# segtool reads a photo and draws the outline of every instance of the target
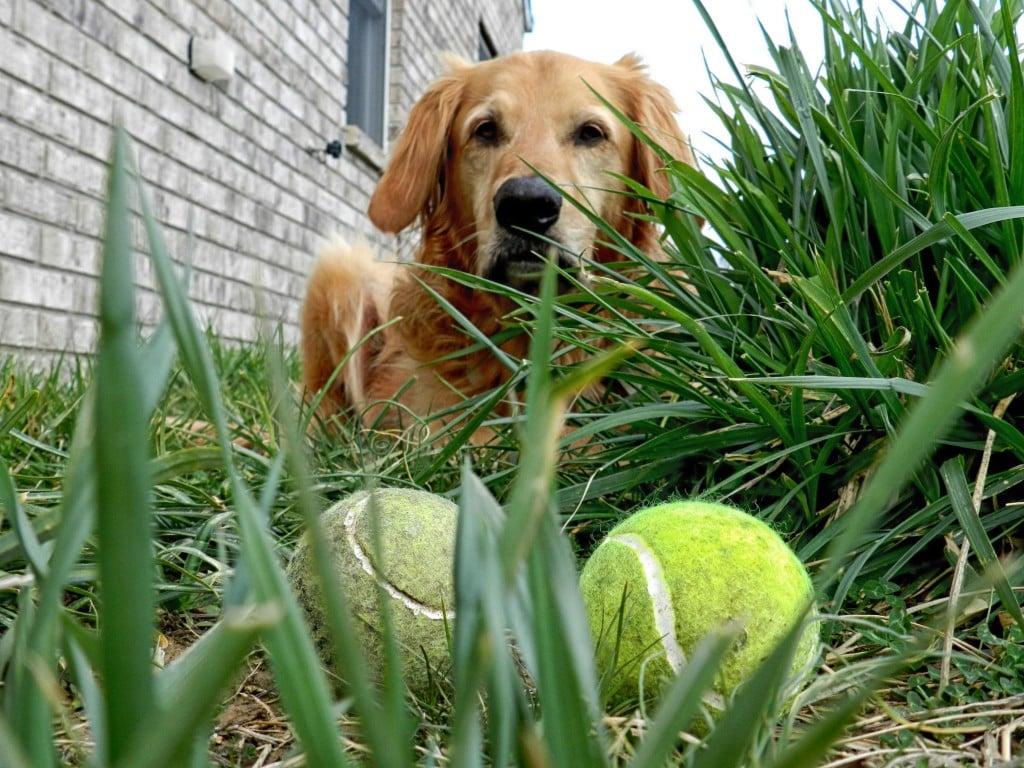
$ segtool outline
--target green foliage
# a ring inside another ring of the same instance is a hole
[[[581,332],[584,305],[597,304],[606,322],[598,326],[589,312],[582,332],[595,344],[631,340],[645,349],[615,373],[610,398],[577,417],[583,434],[596,434],[603,450],[581,457],[577,474],[567,473],[559,498],[577,526],[603,521],[652,492],[700,493],[751,508],[789,534],[808,561],[825,556],[839,535],[850,536],[853,556],[835,593],[837,610],[853,580],[870,577],[908,581],[962,522],[938,467],[954,457],[971,479],[985,466],[981,512],[971,534],[987,541],[1011,535],[1017,517],[1007,503],[1020,498],[1024,464],[1023,401],[1013,398],[1023,381],[1019,299],[1024,208],[1013,159],[1020,154],[1019,109],[1011,96],[1021,88],[1013,27],[1017,4],[932,3],[914,2],[903,30],[879,30],[842,1],[819,4],[825,24],[825,62],[818,77],[811,72],[797,42],[768,42],[775,65],[718,85],[716,109],[733,151],[723,165],[698,171],[677,163],[668,170],[676,190],[667,206],[653,205],[665,232],[666,262],[652,260],[620,243],[625,260],[645,262],[650,277],[622,287],[609,278],[581,291],[563,329],[565,338]],[[842,524],[851,502],[876,473],[883,474],[869,527],[859,531]],[[933,410],[923,406],[930,397],[945,401]],[[884,457],[891,457],[891,475],[881,472]],[[692,213],[708,222],[698,230]],[[989,430],[996,439],[986,454]]]

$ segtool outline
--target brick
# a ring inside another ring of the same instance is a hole
[[[8,211],[0,210],[0,254],[26,261],[37,261],[39,253],[39,224],[34,221]]]
[[[5,53],[0,58],[0,71],[37,88],[45,90],[48,86],[49,72],[47,57],[42,50],[14,33],[9,27],[0,26],[0,49]]]
[[[46,135],[53,139],[61,141],[72,146],[81,146],[82,140],[84,118],[74,110],[50,99],[47,103],[46,116],[47,122]],[[109,124],[109,113],[100,116],[102,120]]]
[[[0,301],[0,344],[3,348],[20,350],[38,348],[38,328],[40,311],[22,306],[13,306]]]
[[[97,198],[102,197],[105,191],[107,170],[105,165],[60,144],[52,143],[46,147],[46,156],[45,173],[51,179],[62,183],[66,188],[87,193]]]
[[[38,313],[37,320],[37,343],[40,347],[60,352],[69,351],[73,343],[71,336],[71,315],[63,313],[46,313]]]
[[[79,8],[77,15],[77,23],[80,29],[91,38],[108,48],[115,49],[120,36],[131,31],[106,7],[105,2],[84,2]]]
[[[69,319],[69,335],[67,351],[75,353],[89,353],[95,350],[98,333],[98,323],[95,318],[72,315]]]
[[[111,155],[112,137],[111,122],[94,119],[90,117],[82,116],[77,124],[79,136],[78,140],[72,143],[84,154],[107,164]]]
[[[98,119],[108,121],[113,118],[113,94],[111,90],[89,76],[81,70],[73,68],[63,62],[55,61],[51,82],[50,93],[57,100],[63,104],[71,106]]]
[[[131,101],[137,101],[144,87],[143,79],[138,70],[131,66],[126,66],[125,60],[109,49],[97,43],[90,41],[85,50],[85,62],[83,69],[90,77]]]
[[[220,245],[232,251],[237,250],[239,228],[236,222],[229,218],[223,217],[217,217],[217,228],[219,233],[216,240]]]
[[[63,229],[48,226],[40,228],[39,264],[67,272],[91,276],[98,274],[100,265],[100,242],[95,239],[81,236]]]
[[[37,258],[38,262],[43,265],[67,271],[77,271],[81,273],[81,269],[72,269],[72,262],[74,250],[73,235],[63,230],[45,226],[38,227],[40,239]]]
[[[185,230],[189,227],[192,207],[190,202],[176,195],[161,191],[154,195],[154,206],[155,214],[164,227],[172,227],[181,230]]]
[[[147,8],[147,4],[136,0],[105,0],[104,4],[107,8],[109,12],[134,29],[140,32],[146,31],[144,21]]]
[[[33,87],[14,82],[9,82],[7,96],[7,111],[5,116],[15,123],[32,129],[44,135],[52,135],[55,112],[54,107],[46,97]]]
[[[3,134],[3,139],[0,143],[0,163],[7,164],[31,175],[42,175],[45,165],[46,143],[36,134],[19,126],[10,124],[0,118],[0,130]]]
[[[41,268],[35,265],[9,261],[0,263],[0,301],[42,308],[61,309],[71,309],[76,276]]]
[[[75,196],[42,178],[32,176],[12,174],[8,179],[8,189],[5,198],[10,208],[32,218],[66,227],[74,226],[76,218]]]
[[[95,237],[101,237],[104,231],[104,204],[101,200],[79,197],[73,206],[74,214],[74,228],[79,233]]]
[[[174,60],[160,47],[156,45],[154,41],[138,34],[121,34],[117,40],[116,51],[125,61],[130,62],[142,72],[158,84],[165,82],[172,66],[178,66],[179,62]],[[146,82],[144,87],[152,87],[154,83]]]
[[[25,38],[31,41],[41,49],[76,66],[81,66],[84,59],[85,38],[78,29],[53,14],[36,2],[28,2],[21,5],[14,23],[14,29]]]

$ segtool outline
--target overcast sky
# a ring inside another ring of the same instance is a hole
[[[698,153],[721,155],[715,141],[706,134],[715,130],[717,120],[703,105],[700,93],[711,93],[705,70],[704,55],[713,72],[725,79],[729,72],[717,47],[691,0],[532,0],[534,30],[525,37],[527,50],[554,49],[597,61],[612,62],[625,53],[636,52],[648,63],[652,76],[671,90],[681,110],[680,121]],[[759,22],[778,43],[788,40],[786,11],[800,46],[809,62],[819,63],[822,56],[820,17],[807,0],[704,0],[738,65],[769,63]],[[865,7],[880,8],[883,15],[902,24],[904,16],[891,0],[865,0]]]

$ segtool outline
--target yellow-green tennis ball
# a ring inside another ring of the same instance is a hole
[[[637,702],[642,694],[646,701],[653,701],[681,669],[699,641],[706,635],[732,622],[741,622],[741,634],[725,658],[713,688],[704,699],[713,716],[721,711],[730,693],[756,670],[791,627],[807,618],[814,599],[813,586],[805,567],[778,535],[762,521],[730,506],[683,500],[664,504],[636,513],[614,528],[595,550],[581,571],[580,586],[596,645],[599,673],[605,678],[609,704],[616,706]],[[800,640],[792,666],[793,679],[811,669],[819,653],[818,624],[809,620]]]
[[[407,686],[416,694],[428,690],[430,679],[449,668],[446,622],[450,627],[454,614],[453,564],[458,507],[448,499],[423,491],[404,489],[380,489],[373,492],[359,492],[345,498],[324,512],[321,519],[333,556],[334,569],[353,616],[355,627],[366,658],[368,675],[375,683],[383,679],[385,652],[380,596],[383,590],[389,609]],[[345,681],[346,670],[337,666],[331,652],[331,635],[308,539],[301,539],[286,572],[307,618],[314,640],[325,662]],[[374,543],[372,511],[378,516],[379,548]]]

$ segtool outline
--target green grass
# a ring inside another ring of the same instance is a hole
[[[550,273],[541,297],[514,296],[533,350],[509,385],[521,392],[523,416],[492,422],[502,435],[494,447],[470,449],[466,437],[490,416],[490,392],[456,411],[446,436],[365,434],[350,424],[320,425],[295,388],[297,360],[271,328],[261,344],[231,349],[200,330],[185,297],[184,274],[172,261],[133,174],[128,141],[119,134],[112,156],[98,356],[40,374],[0,361],[0,756],[10,766],[307,764],[448,765],[815,766],[901,759],[982,765],[1022,755],[996,752],[1024,710],[1019,551],[1024,493],[1022,302],[1024,291],[1024,87],[1013,31],[1019,4],[915,2],[902,30],[877,30],[844,1],[821,3],[826,65],[813,74],[794,42],[769,41],[775,65],[720,83],[713,106],[728,131],[729,160],[700,172],[672,163],[673,197],[651,208],[664,230],[665,260],[653,260],[620,242],[623,260],[647,266],[633,282],[601,275],[556,300]],[[825,663],[805,690],[784,704],[785,643],[703,739],[684,733],[730,637],[709,637],[658,708],[605,713],[576,582],[577,565],[611,525],[643,504],[675,495],[705,496],[734,503],[773,523],[812,567],[824,614]],[[386,484],[419,487],[454,496],[461,504],[451,674],[420,700],[407,699],[396,667],[380,689],[366,683],[342,591],[331,577],[317,512],[352,490]],[[284,578],[283,565],[304,530],[312,530],[338,657],[351,678],[347,696],[336,701]],[[167,319],[143,341],[134,327],[130,204],[136,195]],[[550,339],[593,348],[596,362],[581,369],[564,369]],[[565,408],[581,383],[601,375],[609,384],[605,399]],[[563,438],[553,427],[563,414],[575,431]]]

